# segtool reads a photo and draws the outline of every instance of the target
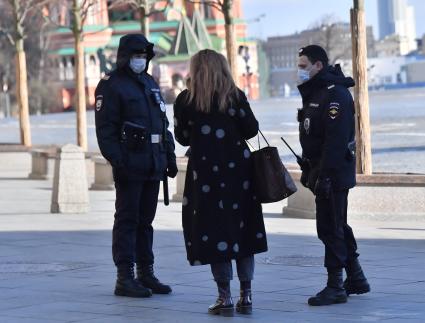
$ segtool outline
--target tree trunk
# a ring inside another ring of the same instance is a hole
[[[371,146],[370,131],[369,108],[368,86],[367,73],[367,52],[366,29],[364,7],[363,0],[354,0],[354,9],[351,9],[352,46],[353,66],[353,76],[356,84],[354,90],[356,117],[356,132],[357,150],[356,155],[357,165],[357,173],[369,175],[372,174],[372,161]]]
[[[20,130],[20,134],[21,144],[27,147],[31,147],[31,134],[29,116],[28,93],[27,68],[26,67],[26,57],[24,49],[24,29],[21,21],[19,15],[22,9],[21,4],[18,0],[13,0],[12,4],[15,27],[15,37],[14,41],[16,53],[16,93],[19,112]]]
[[[85,151],[87,151],[87,139],[86,104],[85,79],[84,46],[82,40],[82,34],[83,34],[81,18],[81,8],[79,7],[78,0],[74,0],[74,8],[73,12],[74,16],[74,21],[73,32],[75,44],[74,43],[75,53],[75,86],[76,90],[75,97],[76,112],[77,118],[77,144]]]
[[[31,147],[31,135],[29,115],[28,94],[27,70],[26,65],[26,57],[25,52],[23,49],[23,39],[15,40],[16,44],[16,86],[18,106],[19,110],[20,132],[21,144],[27,147]]]
[[[146,8],[144,7],[140,7],[139,10],[140,18],[140,22],[141,32],[148,40],[149,38],[149,18],[146,13]]]
[[[237,63],[236,42],[235,31],[234,27],[232,14],[233,2],[232,0],[224,0],[223,9],[224,18],[225,22],[225,31],[226,45],[227,57],[230,67],[232,75],[236,83],[239,83],[237,69]]]

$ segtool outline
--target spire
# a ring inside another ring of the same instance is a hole
[[[174,42],[170,52],[170,54],[175,55],[192,55],[202,49],[202,47],[189,21],[186,16],[182,15],[182,16]]]
[[[210,36],[208,32],[205,24],[198,10],[195,10],[193,15],[192,22],[192,27],[196,36],[197,36],[199,42],[203,49],[204,48],[212,48],[212,44]]]

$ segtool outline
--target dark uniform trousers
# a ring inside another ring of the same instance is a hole
[[[135,182],[129,181],[119,181],[115,183],[116,191],[116,210],[113,231],[113,238],[112,245],[113,259],[116,266],[137,263],[143,265],[152,265],[154,262],[154,255],[152,250],[153,244],[153,229],[152,224],[156,212],[160,182],[158,181],[139,181]]]
[[[348,262],[358,257],[357,248],[357,244],[351,228],[347,223],[348,189],[344,190],[340,190],[332,191],[330,198],[326,199],[316,196],[316,221],[318,237],[325,244],[325,267],[330,268],[342,268],[346,267]]]

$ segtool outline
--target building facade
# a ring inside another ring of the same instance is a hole
[[[270,91],[272,96],[287,96],[296,91],[296,77],[298,53],[300,48],[312,44],[318,44],[324,47],[328,54],[331,65],[343,60],[351,59],[352,52],[351,31],[350,23],[334,23],[332,24],[306,30],[299,33],[285,36],[269,37],[264,45],[264,49],[268,58],[270,66],[270,76],[269,81]],[[367,26],[367,48],[369,57],[375,56],[375,44],[372,26]]]
[[[149,17],[149,40],[155,44],[155,51],[156,55],[150,67],[153,75],[161,86],[167,101],[172,102],[175,97],[185,86],[184,84],[189,72],[189,61],[191,56],[200,50],[207,48],[213,49],[225,54],[225,32],[223,15],[220,11],[207,5],[194,4],[181,0],[174,0],[171,5],[165,6],[165,1],[161,0],[153,2],[157,12]],[[141,32],[141,25],[138,12],[127,5],[112,8],[108,0],[96,0],[96,4],[89,9],[84,29],[83,43],[85,50],[87,102],[90,108],[94,103],[94,90],[100,78],[114,68],[119,40],[124,34]],[[74,78],[74,42],[70,28],[58,28],[53,33],[51,39],[51,68],[55,71],[56,81],[60,87],[63,100],[63,108],[67,109],[73,107],[73,99],[75,91]],[[250,98],[255,99],[259,97],[259,77],[257,51],[257,44],[247,38],[247,29],[242,13],[240,0],[235,0],[233,12],[237,46],[249,49],[249,62],[244,61],[242,54],[238,58],[238,85],[247,92]],[[70,2],[65,0],[49,7],[49,15],[63,25],[69,25],[70,19]]]
[[[415,12],[413,6],[409,6],[406,0],[378,0],[379,33],[381,42],[384,42],[383,47],[388,45],[384,43],[393,42],[397,40],[400,51],[398,55],[404,55],[417,49],[416,36]]]

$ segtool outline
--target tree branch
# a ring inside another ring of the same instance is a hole
[[[209,6],[217,9],[221,12],[223,13],[224,11],[224,7],[223,3],[218,0],[217,1],[203,0],[205,1],[201,0],[197,1],[198,0],[186,0],[190,3],[195,4],[205,4]]]
[[[161,13],[165,12],[172,2],[172,0],[167,0],[166,4],[165,4],[164,8],[163,8],[159,10],[158,10],[149,11],[149,13],[145,15],[148,17],[155,14],[160,13]]]

